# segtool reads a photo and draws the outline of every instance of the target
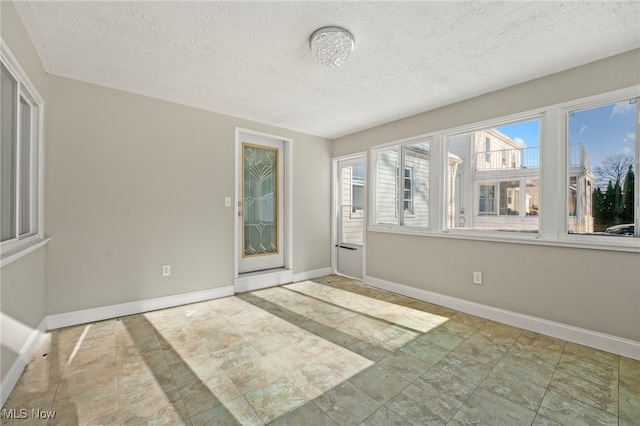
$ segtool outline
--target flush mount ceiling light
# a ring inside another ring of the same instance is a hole
[[[354,40],[352,34],[348,31],[339,27],[325,27],[317,30],[312,34],[309,40],[311,51],[316,61],[325,66],[330,67],[336,67],[344,63],[349,57],[354,47]]]

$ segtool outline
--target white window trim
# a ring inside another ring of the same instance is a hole
[[[37,163],[35,173],[37,173],[37,206],[36,219],[37,233],[0,244],[0,268],[1,268],[45,245],[50,239],[44,237],[44,227],[43,204],[44,200],[43,191],[44,178],[43,174],[44,154],[44,127],[45,107],[44,100],[8,46],[4,39],[0,38],[0,60],[10,73],[19,83],[24,93],[28,96],[31,106],[37,110],[37,116],[33,117],[37,120],[36,134],[33,139],[35,149],[37,149]]]
[[[375,166],[377,152],[395,146],[408,144],[423,139],[430,138],[430,215],[428,228],[394,225],[376,224],[376,167],[372,167],[369,191],[372,195],[369,201],[371,215],[367,231],[374,232],[511,243],[640,253],[640,237],[619,238],[608,236],[569,234],[568,204],[569,198],[568,180],[569,176],[568,162],[570,145],[568,140],[566,115],[567,111],[598,106],[640,96],[640,84],[636,86],[565,102],[514,114],[403,139],[374,146],[370,149],[371,161]],[[447,160],[446,137],[532,119],[540,119],[540,160],[539,185],[541,189],[540,212],[539,233],[490,231],[447,228]],[[636,136],[636,183],[640,168],[640,137]],[[636,204],[636,233],[640,220],[640,208]],[[640,202],[640,185],[636,185],[636,203]],[[546,205],[558,207],[554,209],[545,209]]]
[[[433,196],[440,191],[434,191],[433,188],[434,181],[432,175],[433,174],[434,154],[438,156],[438,150],[434,153],[433,148],[434,143],[439,140],[438,133],[427,133],[416,136],[376,145],[369,150],[369,161],[371,165],[368,193],[372,195],[369,198],[369,211],[374,212],[369,217],[367,230],[397,230],[403,233],[413,230],[418,234],[423,232],[432,230],[432,223],[433,215],[428,216],[428,226],[424,227],[419,226],[403,225],[404,217],[415,217],[414,214],[404,212],[404,201],[400,207],[397,199],[396,201],[396,215],[402,210],[401,216],[398,219],[399,224],[380,224],[376,223],[377,210],[376,211],[377,199],[376,185],[377,179],[377,153],[394,147],[398,148],[399,161],[396,166],[398,170],[404,166],[404,157],[402,152],[404,147],[423,142],[428,142],[430,154],[429,161],[429,209],[430,213],[437,204]],[[404,174],[402,174],[401,179],[396,178],[396,186],[403,194],[403,187],[400,187],[400,182],[404,183]],[[412,197],[413,195],[413,180],[412,182]],[[415,202],[415,198],[411,201]]]
[[[640,220],[640,185],[635,184],[635,220],[636,236],[627,238],[607,236],[568,234],[569,224],[569,190],[568,186],[569,178],[569,142],[566,146],[558,147],[559,174],[567,184],[560,193],[561,207],[558,216],[563,218],[562,222],[556,223],[559,240],[571,243],[578,243],[587,240],[589,244],[601,246],[617,246],[635,248],[640,252],[639,224]],[[559,133],[568,142],[568,113],[575,110],[592,108],[625,100],[640,97],[640,85],[631,88],[594,96],[564,103],[557,106],[559,118]],[[637,105],[636,114],[636,149],[634,163],[634,172],[637,177],[640,166],[640,137],[637,132],[640,119],[640,105]]]

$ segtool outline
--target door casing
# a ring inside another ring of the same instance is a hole
[[[233,205],[234,229],[234,292],[240,292],[249,291],[292,282],[293,276],[293,235],[292,231],[293,217],[293,211],[292,194],[293,190],[292,173],[293,167],[292,140],[281,136],[235,127],[235,166],[234,187],[235,199]],[[243,273],[239,273],[240,249],[240,240],[242,221],[242,217],[237,215],[241,207],[243,178],[240,163],[242,152],[242,135],[254,136],[281,141],[285,144],[280,158],[283,162],[284,183],[283,188],[284,218],[283,224],[284,232],[283,244],[284,254],[284,267],[279,269]]]
[[[362,279],[365,280],[366,276],[366,244],[367,236],[366,229],[368,222],[369,201],[368,192],[369,183],[368,158],[366,151],[332,158],[332,175],[331,220],[331,269],[333,274],[338,273],[337,246],[339,242],[339,221],[341,204],[340,199],[341,194],[340,189],[339,163],[348,160],[362,159],[365,171],[365,179],[364,186],[365,202],[363,218],[364,229],[363,232],[362,263],[363,267],[362,274]]]

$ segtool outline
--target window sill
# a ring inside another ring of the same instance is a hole
[[[0,269],[11,263],[44,246],[52,239],[49,237],[37,237],[23,242],[16,247],[13,247],[7,250],[2,250],[2,253],[0,257]]]
[[[545,238],[536,233],[509,233],[506,235],[497,235],[493,232],[470,231],[450,230],[451,231],[438,232],[426,230],[417,230],[416,228],[406,229],[400,229],[396,227],[387,227],[378,225],[368,227],[367,231],[372,232],[433,237],[438,238],[449,238],[454,239],[523,244],[573,248],[599,250],[640,253],[640,238],[628,238],[633,241],[625,241],[623,245],[616,244],[612,241],[605,241],[600,238],[617,238],[615,237],[602,237],[584,236],[586,240],[568,237],[555,239]],[[595,241],[590,239],[592,238],[599,238]]]

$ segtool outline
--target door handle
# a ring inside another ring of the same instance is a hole
[[[357,249],[357,248],[341,245],[339,245],[339,248],[347,249],[349,250],[356,251]]]

